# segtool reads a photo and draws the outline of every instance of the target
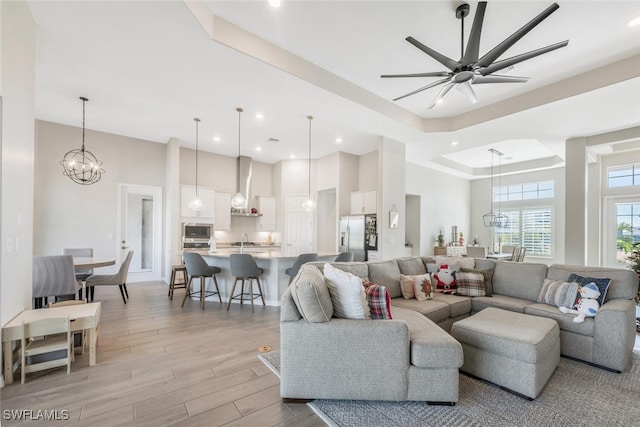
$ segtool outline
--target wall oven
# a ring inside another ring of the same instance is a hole
[[[190,223],[183,223],[182,230],[182,246],[183,250],[189,250],[193,251],[204,250],[208,250],[210,238],[213,236],[214,228],[214,224]]]

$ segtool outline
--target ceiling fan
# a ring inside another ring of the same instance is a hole
[[[445,77],[432,83],[394,99],[396,101],[439,85],[443,85],[437,95],[427,109],[431,109],[455,86],[467,96],[472,103],[478,103],[472,85],[476,84],[495,83],[524,83],[530,78],[494,74],[494,73],[524,61],[568,45],[568,40],[557,43],[499,61],[495,61],[520,39],[560,7],[554,3],[483,56],[479,58],[479,47],[482,28],[487,2],[483,1],[478,3],[466,50],[464,48],[464,19],[469,13],[470,8],[468,3],[462,4],[456,8],[456,18],[461,19],[461,59],[456,61],[428,47],[410,36],[405,39],[413,45],[445,66],[450,71],[430,72],[407,74],[381,75],[381,78],[430,77]]]

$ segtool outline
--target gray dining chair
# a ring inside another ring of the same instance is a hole
[[[301,266],[306,263],[316,261],[318,260],[318,253],[304,253],[299,255],[298,256],[293,265],[285,270],[285,274],[289,275],[289,283],[291,283],[293,279],[297,274]]]
[[[354,258],[354,252],[342,252],[338,254],[339,255],[335,258],[334,262],[352,262]]]
[[[511,261],[516,262],[524,262],[524,260],[526,252],[526,247],[518,246],[520,247],[515,247],[512,253],[513,253],[511,260]]]
[[[112,275],[95,275],[91,276],[85,281],[86,287],[86,298],[88,303],[90,298],[93,302],[95,289],[96,286],[118,286],[123,300],[125,304],[127,303],[128,293],[126,283],[129,268],[134,251],[130,250],[127,254],[117,273]]]
[[[47,304],[45,300],[50,297],[54,297],[62,299],[75,299],[75,295],[78,290],[78,284],[76,280],[72,255],[55,255],[53,256],[35,256],[33,259],[32,284],[32,296],[35,308],[42,308]]]
[[[263,269],[258,267],[255,260],[251,254],[230,254],[229,258],[231,273],[235,278],[234,284],[231,291],[227,309],[228,312],[233,299],[240,299],[240,303],[243,303],[244,296],[248,296],[251,302],[252,312],[254,309],[254,298],[260,297],[264,307],[265,303],[263,293],[260,282],[259,276],[263,274]],[[238,281],[241,281],[241,289],[239,294],[233,295]],[[254,295],[253,288],[253,280],[256,280],[258,288],[258,293]],[[245,292],[245,281],[249,280],[249,293]]]
[[[467,246],[466,251],[467,257],[476,258],[486,258],[487,256],[487,248],[483,246]]]
[[[187,283],[185,296],[182,302],[183,307],[185,302],[191,295],[199,295],[202,308],[204,311],[205,303],[205,298],[217,294],[220,302],[222,305],[222,301],[218,284],[216,274],[221,273],[221,269],[218,267],[209,265],[200,254],[193,252],[183,252],[183,259],[189,278]],[[206,291],[205,286],[207,277],[211,277],[215,286],[216,291]],[[191,285],[194,278],[198,278],[200,283],[200,291],[193,291]]]
[[[63,248],[63,255],[70,255],[74,257],[93,257],[93,248]],[[94,274],[93,269],[87,269],[83,270],[76,270],[75,275],[76,279],[82,287],[79,290],[79,299],[83,299],[82,293],[85,286],[85,282],[87,278]]]

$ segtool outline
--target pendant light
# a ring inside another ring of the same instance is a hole
[[[195,168],[196,196],[188,203],[188,207],[193,210],[198,211],[203,207],[203,201],[199,198],[198,177],[198,156],[199,150],[198,145],[199,135],[198,131],[200,119],[196,117],[197,118],[192,119],[196,122],[196,149]]]
[[[238,191],[236,195],[232,198],[231,203],[232,208],[237,209],[245,209],[247,206],[247,201],[245,197],[241,194],[240,173],[240,166],[238,163]],[[243,111],[243,109],[239,107],[235,109],[238,113],[238,160],[240,159],[241,147],[241,114]]]
[[[102,162],[97,159],[93,153],[85,149],[85,105],[88,99],[84,97],[80,97],[83,103],[82,136],[82,145],[80,149],[74,149],[69,151],[64,155],[63,160],[59,162],[64,169],[63,174],[71,179],[75,183],[83,185],[90,185],[100,181],[102,175],[105,171],[102,167]]]
[[[307,211],[314,211],[316,204],[311,195],[311,121],[313,120],[313,116],[306,116],[309,121],[309,133],[308,156],[308,199],[303,202],[302,207]]]
[[[503,153],[495,149],[489,149],[492,155],[491,160],[491,188],[490,193],[491,211],[483,216],[483,219],[485,227],[491,227],[491,251],[495,252],[495,244],[494,240],[495,236],[495,228],[497,227],[501,228],[506,226],[508,222],[508,217],[500,212],[500,198],[498,198],[498,208],[497,212],[494,212],[494,176],[495,178],[494,169],[494,156],[498,156],[499,161],[498,180],[498,189],[500,189],[501,163],[501,158]]]

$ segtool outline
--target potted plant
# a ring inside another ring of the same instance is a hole
[[[445,245],[444,237],[442,233],[442,231],[441,230],[437,237],[438,244],[440,247],[444,247]]]

